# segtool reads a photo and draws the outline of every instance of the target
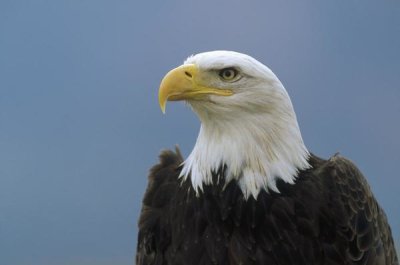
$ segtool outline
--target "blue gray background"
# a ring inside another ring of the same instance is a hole
[[[366,176],[376,196],[388,215],[397,245],[400,241],[399,171],[400,159],[400,1],[341,0],[337,1],[210,1],[107,1],[97,0],[47,1],[43,0],[27,1],[1,0],[0,5],[0,265],[51,265],[132,264],[134,260],[137,232],[136,226],[149,168],[156,163],[159,150],[179,144],[185,156],[190,152],[198,133],[199,122],[194,114],[181,103],[168,104],[166,116],[159,109],[157,99],[158,86],[163,75],[193,53],[218,49],[226,49],[248,53],[269,66],[283,82],[292,98],[306,144],[311,151],[326,158],[338,151],[355,162]]]

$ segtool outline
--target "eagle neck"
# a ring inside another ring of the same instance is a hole
[[[276,186],[276,180],[280,178],[287,183],[293,184],[299,171],[310,167],[308,161],[309,153],[303,142],[294,111],[275,113],[267,112],[254,114],[245,112],[238,115],[226,115],[222,117],[196,111],[201,121],[201,126],[196,143],[191,153],[184,163],[180,176],[185,179],[190,178],[194,190],[199,194],[203,189],[203,185],[213,185],[213,174],[218,174],[220,168],[225,166],[224,176],[216,176],[225,178],[226,185],[232,181],[237,181],[246,199],[252,196],[256,198],[261,190],[280,192]]]

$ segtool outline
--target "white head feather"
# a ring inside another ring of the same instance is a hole
[[[285,182],[293,184],[299,171],[310,167],[307,161],[309,153],[304,144],[290,98],[282,84],[270,69],[250,56],[230,51],[215,51],[198,54],[190,57],[183,64],[195,64],[198,68],[208,85],[219,88],[229,88],[235,93],[231,96],[210,95],[206,101],[188,101],[201,120],[201,126],[197,141],[191,153],[184,163],[181,173],[181,177],[186,178],[190,177],[194,189],[198,192],[203,189],[203,184],[212,184],[212,172],[216,172],[221,166],[226,165],[225,184],[233,180],[237,180],[246,199],[252,195],[255,199],[262,189],[266,190],[270,189],[278,192],[275,181],[279,178]],[[218,76],[218,70],[231,67],[238,71],[240,78],[232,82],[225,82]]]

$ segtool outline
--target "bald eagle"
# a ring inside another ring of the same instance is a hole
[[[185,161],[178,150],[161,152],[160,162],[151,169],[148,186],[143,201],[140,219],[136,259],[137,264],[181,265],[204,264],[234,265],[267,264],[281,265],[348,264],[394,265],[398,263],[390,228],[384,212],[379,206],[362,174],[350,160],[338,155],[325,160],[310,153],[304,144],[290,98],[282,84],[271,70],[250,56],[230,51],[212,51],[191,56],[180,66],[170,71],[162,80],[159,91],[159,103],[164,112],[167,101],[185,100],[201,120],[201,126],[197,141],[190,155]]]

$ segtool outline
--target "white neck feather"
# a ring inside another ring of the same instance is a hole
[[[279,192],[276,186],[276,179],[279,178],[288,183],[293,184],[299,170],[310,167],[307,161],[309,154],[303,142],[296,118],[288,97],[289,102],[280,109],[276,108],[272,111],[255,114],[245,112],[226,119],[218,118],[198,109],[192,104],[202,123],[197,141],[191,153],[185,162],[180,176],[186,179],[190,177],[192,185],[196,192],[203,189],[203,184],[212,184],[212,172],[217,172],[221,166],[226,165],[225,184],[233,180],[237,180],[246,199],[251,195],[256,198],[260,191],[269,189]]]

